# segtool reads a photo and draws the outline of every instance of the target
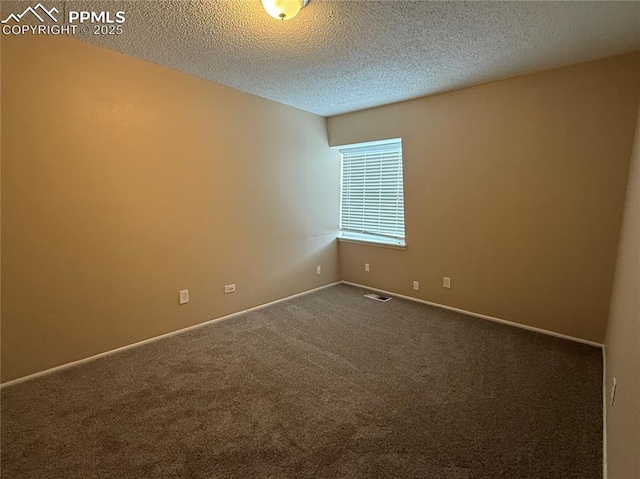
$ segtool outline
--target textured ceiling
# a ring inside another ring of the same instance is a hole
[[[79,4],[97,10],[126,10],[125,33],[120,36],[82,35],[83,40],[317,114],[328,116],[427,95],[498,79],[613,55],[640,49],[640,2],[491,2],[367,1],[312,0],[294,19],[282,22],[268,16],[258,0],[211,0],[207,1],[67,1],[66,9],[79,9]]]

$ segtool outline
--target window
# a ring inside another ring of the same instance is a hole
[[[405,246],[404,205],[402,155],[402,146],[401,139],[394,139],[338,147],[341,154],[341,203],[340,222],[341,238],[345,239],[399,246]]]

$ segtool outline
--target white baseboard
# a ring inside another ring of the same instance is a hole
[[[603,479],[608,479],[607,442],[607,402],[608,398],[607,391],[606,358],[606,345],[603,345],[602,349],[603,359],[603,419],[603,454],[602,458],[603,462]]]
[[[216,318],[191,326],[157,336],[94,355],[68,363],[25,376],[0,384],[1,389],[34,379],[45,376],[71,368],[93,361],[100,358],[114,354],[166,338],[184,333],[191,330],[203,327],[212,323],[226,320],[253,311],[257,310],[285,301],[321,290],[342,283],[339,281],[306,291],[260,305],[244,310],[239,311],[222,317]]]
[[[400,294],[347,281],[341,283],[394,296],[408,300],[441,308],[461,313],[467,315],[495,322],[535,332],[556,337],[597,347],[602,348],[603,344],[543,329],[514,322],[494,317],[441,304],[424,300],[417,298]]]
[[[113,354],[176,335],[220,321],[226,320],[245,313],[263,308],[291,299],[312,293],[341,283],[390,295],[416,302],[425,304],[500,323],[523,329],[603,348],[602,344],[534,327],[521,324],[486,315],[444,305],[392,292],[346,281],[339,281],[273,301],[251,308],[233,313],[219,318],[215,318],[201,323],[137,342],[58,366],[25,376],[0,384],[0,389],[71,368]],[[606,399],[606,386],[604,394]]]

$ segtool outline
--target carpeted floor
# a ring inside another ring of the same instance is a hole
[[[280,478],[589,479],[602,477],[602,363],[599,349],[395,298],[386,304],[362,297],[365,291],[343,284],[298,298],[2,390],[1,478]]]

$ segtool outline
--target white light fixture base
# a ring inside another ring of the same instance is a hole
[[[289,20],[298,14],[299,11],[307,4],[309,0],[261,0],[265,11],[272,17],[279,20]]]

